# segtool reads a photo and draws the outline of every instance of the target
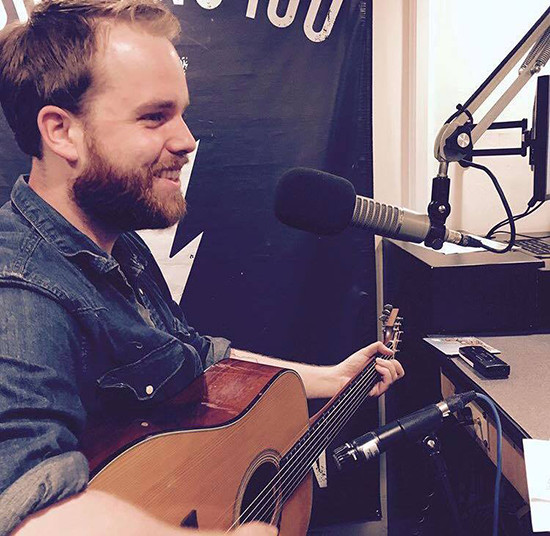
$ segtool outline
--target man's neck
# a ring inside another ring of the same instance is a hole
[[[33,164],[28,183],[31,189],[65,218],[71,224],[109,254],[111,254],[113,246],[120,233],[111,231],[96,223],[90,220],[75,202],[70,195],[70,186],[68,182],[57,179],[56,181],[45,175],[44,171],[36,169],[36,166]]]

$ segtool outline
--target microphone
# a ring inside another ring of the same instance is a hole
[[[293,168],[285,173],[280,179],[277,185],[275,199],[275,214],[281,222],[292,227],[321,235],[337,234],[349,226],[363,228],[381,236],[417,243],[423,242],[433,228],[428,215],[382,203],[356,194],[353,184],[344,178],[321,171],[307,168]],[[482,243],[477,238],[456,231],[445,229],[444,241],[464,246],[482,247]]]
[[[333,452],[333,458],[338,469],[351,463],[371,459],[378,456],[394,444],[403,439],[416,439],[432,432],[439,427],[445,417],[454,412],[464,408],[466,404],[472,401],[477,395],[475,391],[470,391],[452,396],[436,404],[431,405],[381,427],[337,448]]]

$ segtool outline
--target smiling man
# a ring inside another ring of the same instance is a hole
[[[186,206],[180,190],[179,175],[196,143],[182,116],[190,101],[184,72],[173,43],[180,31],[178,20],[156,0],[45,0],[37,6],[26,23],[8,27],[0,35],[0,101],[20,148],[32,158],[31,174],[18,178],[9,202],[0,209],[0,503],[0,534],[6,534],[25,521],[18,530],[21,534],[179,534],[189,529],[170,528],[109,494],[87,490],[88,464],[78,447],[87,417],[160,403],[183,389],[206,368],[226,356],[292,368],[301,375],[308,397],[332,397],[378,353],[391,354],[381,343],[374,343],[330,368],[291,363],[232,349],[227,339],[199,335],[186,321],[181,309],[172,299],[154,258],[134,230],[171,226],[184,216]],[[381,378],[370,394],[377,397],[404,373],[398,361],[379,360],[376,366]],[[276,534],[276,528],[254,522],[236,529],[238,534]]]

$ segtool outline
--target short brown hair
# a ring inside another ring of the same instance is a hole
[[[93,83],[92,71],[94,54],[97,50],[97,30],[103,23],[120,22],[138,25],[153,35],[161,35],[174,42],[180,34],[180,22],[160,0],[44,0],[32,10],[27,23],[14,23],[0,33],[0,101],[8,123],[20,148],[28,155],[42,158],[41,136],[37,124],[37,116],[42,107],[49,105],[58,106],[78,116],[85,112],[84,96]]]

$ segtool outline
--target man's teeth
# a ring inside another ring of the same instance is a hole
[[[177,171],[163,171],[160,173],[160,177],[163,178],[171,180],[178,180],[180,175],[180,170],[175,170]]]

